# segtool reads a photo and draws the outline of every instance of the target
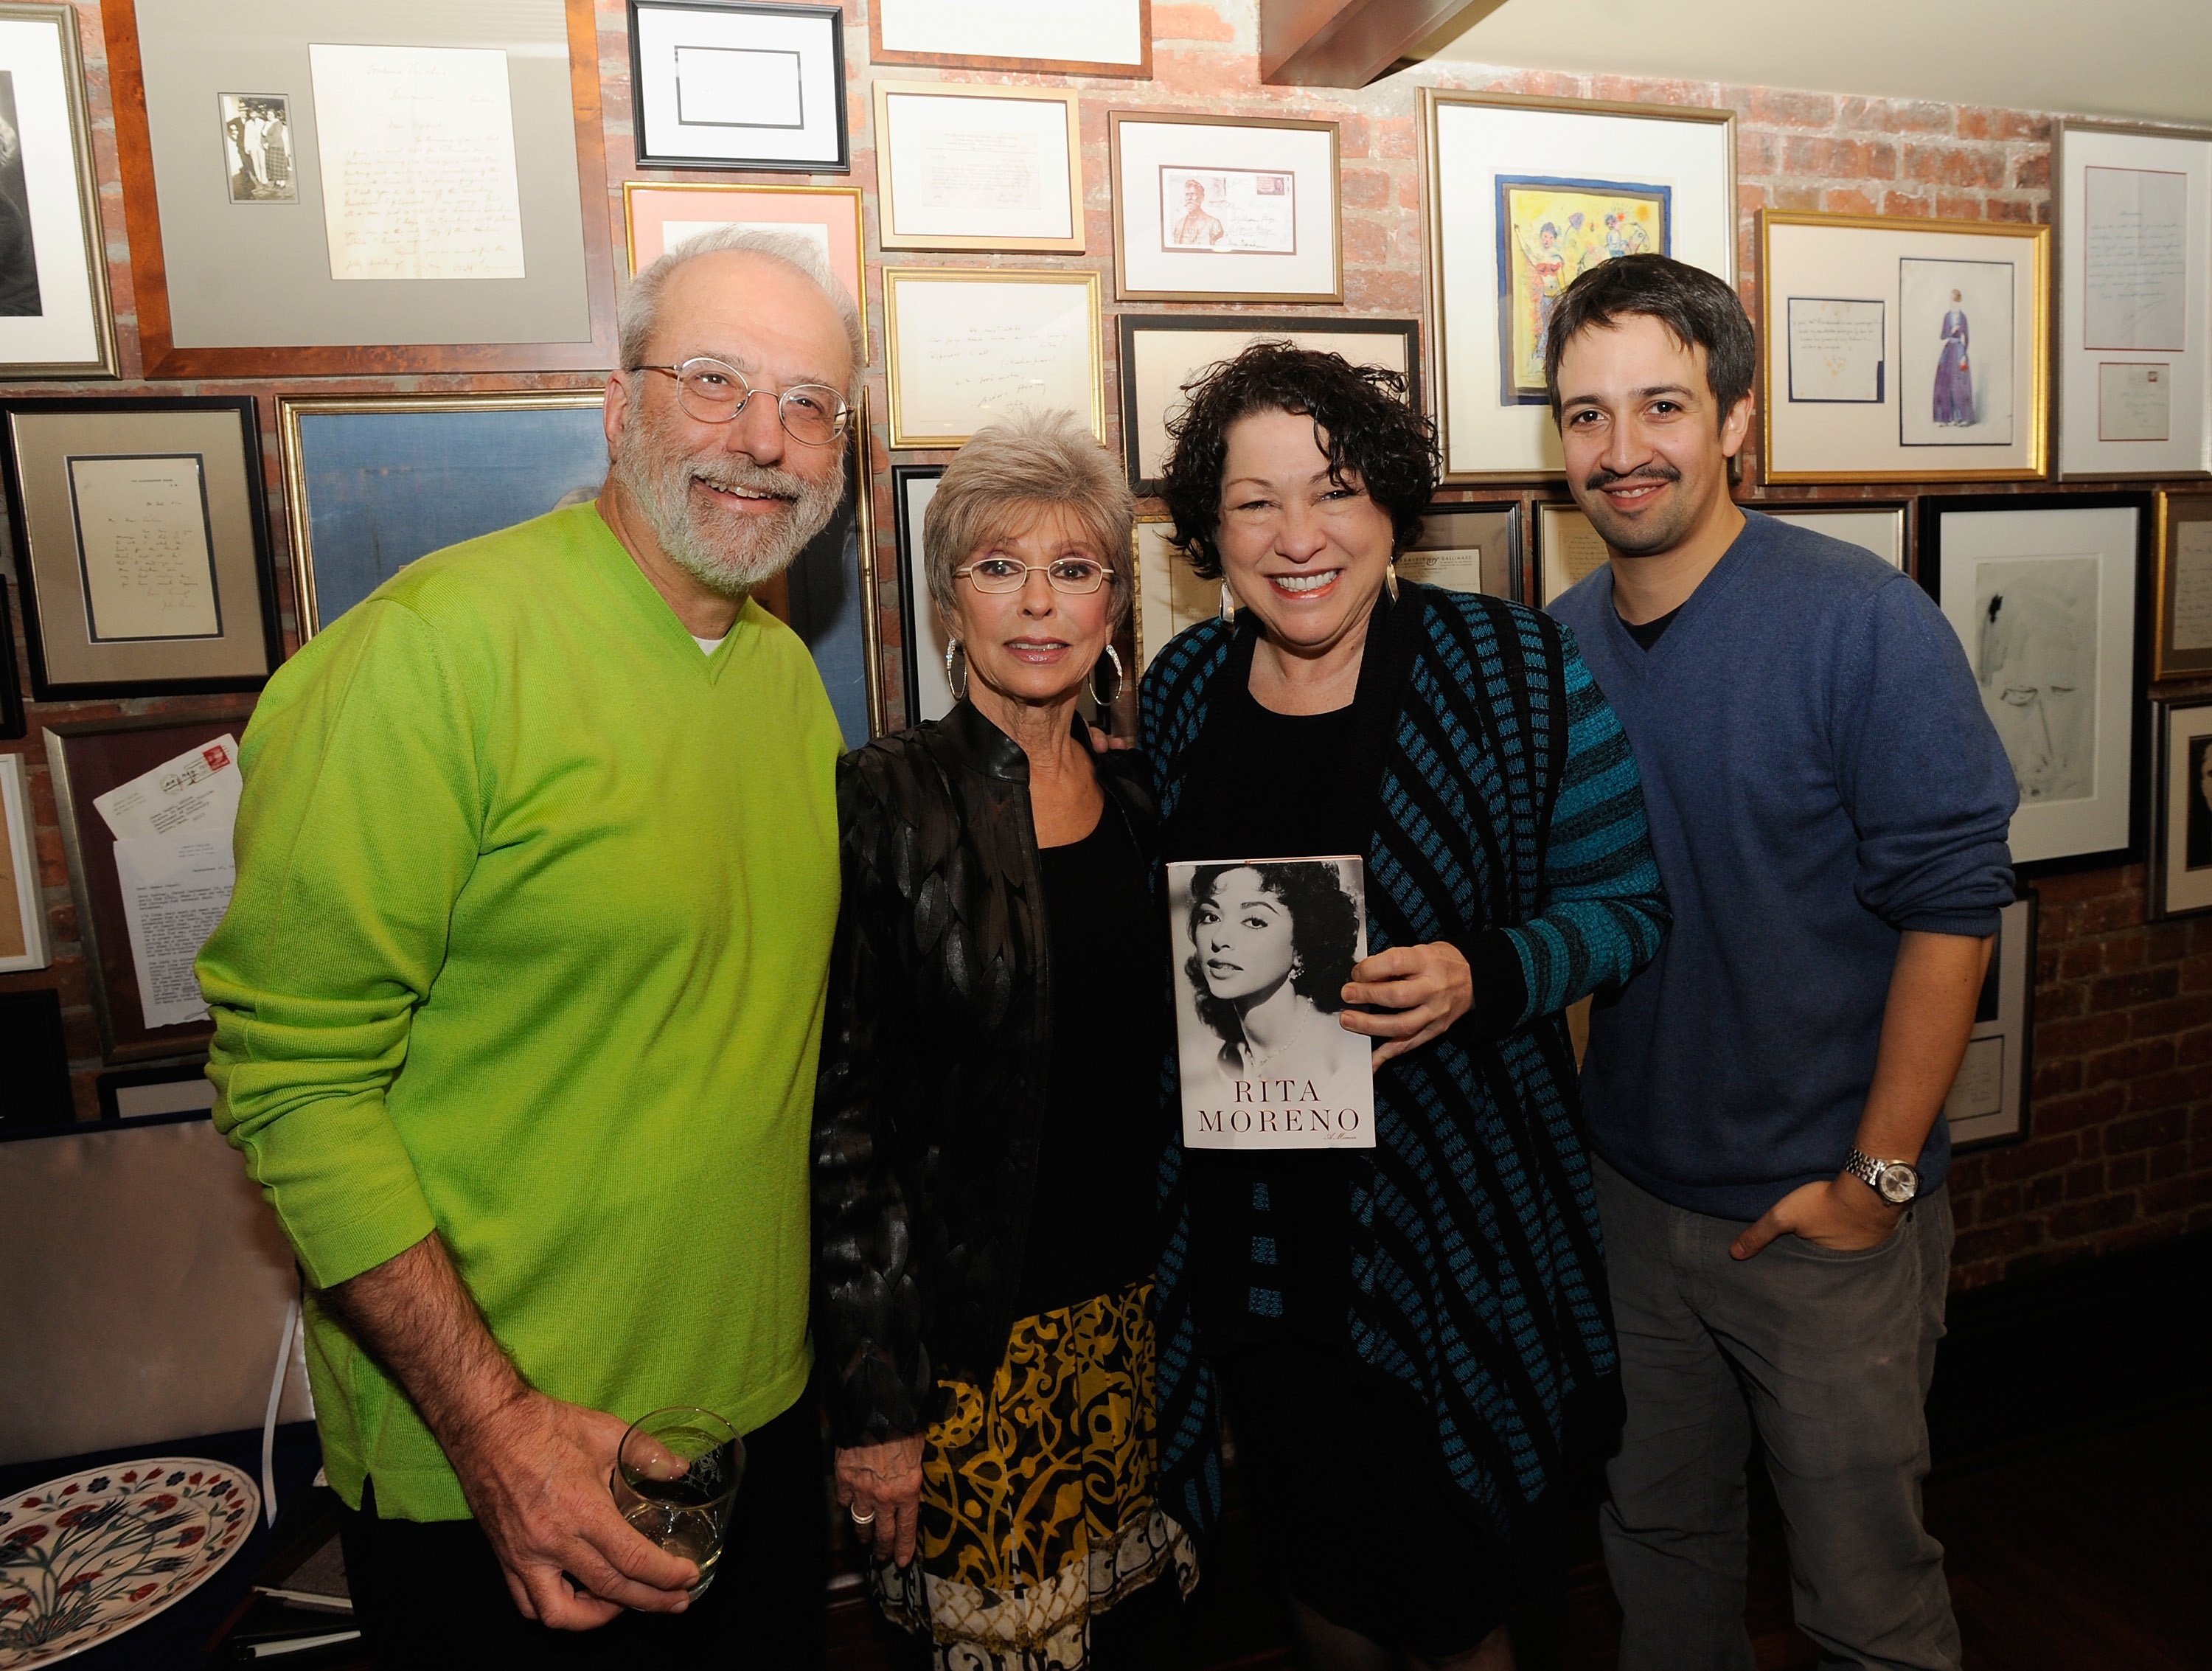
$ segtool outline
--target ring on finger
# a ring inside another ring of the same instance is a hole
[[[877,1518],[877,1513],[872,1510],[865,1515],[860,1512],[857,1505],[852,1505],[848,1509],[851,1518],[855,1526],[865,1527],[872,1525]]]

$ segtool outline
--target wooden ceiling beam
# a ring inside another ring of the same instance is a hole
[[[1260,0],[1261,76],[1265,84],[1359,88],[1378,77],[1422,41],[1455,21],[1474,22],[1504,3],[1504,0]]]

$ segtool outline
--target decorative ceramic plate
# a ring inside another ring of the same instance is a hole
[[[125,1630],[183,1598],[220,1569],[252,1531],[260,1505],[258,1487],[240,1471],[204,1459],[159,1458],[83,1471],[0,1500],[0,1671],[23,1671],[66,1657]]]

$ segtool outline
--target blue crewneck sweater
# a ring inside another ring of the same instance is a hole
[[[1902,931],[1990,935],[2013,893],[2006,841],[2015,782],[1954,632],[1919,586],[1865,550],[1749,511],[1746,527],[1649,652],[1636,644],[1615,611],[1611,568],[1601,568],[1553,603],[1632,740],[1674,925],[1655,962],[1595,1008],[1582,1087],[1593,1145],[1610,1165],[1674,1206],[1729,1219],[1754,1219],[1795,1187],[1837,1174],[1851,1146],[1875,1066],[1885,1002]],[[1949,1157],[1948,1129],[1940,1117],[1918,1161],[1928,1188],[1942,1181]]]

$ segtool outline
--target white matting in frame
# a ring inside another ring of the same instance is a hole
[[[849,168],[842,12],[836,6],[748,3],[748,0],[629,0],[637,158],[640,166],[843,173]]]
[[[105,252],[85,111],[76,9],[64,5],[0,5],[0,116],[15,137],[0,167],[0,374],[9,379],[112,377],[116,373]]]
[[[1537,507],[1537,577],[1540,605],[1547,605],[1607,563],[1610,551],[1586,514],[1577,504],[1540,503]]]
[[[1663,200],[1664,240],[1643,234],[1652,248],[1735,282],[1735,117],[1733,112],[1421,90],[1431,264],[1430,280],[1445,483],[1557,477],[1564,469],[1557,428],[1543,395],[1507,380],[1517,305],[1534,313],[1516,337],[1540,349],[1547,306],[1577,273],[1568,270],[1645,246],[1625,234],[1610,241],[1602,230],[1571,255],[1543,240],[1543,219],[1518,235],[1499,204],[1505,191],[1527,191],[1533,205],[1545,185],[1577,197],[1617,204],[1620,216],[1633,218]]]
[[[1175,524],[1170,517],[1139,517],[1133,532],[1135,584],[1135,627],[1139,675],[1172,638],[1194,624],[1219,614],[1222,582],[1198,578],[1173,538]]]
[[[878,63],[924,63],[969,67],[1148,76],[1150,72],[1149,8],[1145,0],[876,0],[871,9],[872,59]]]
[[[1877,507],[1839,506],[1757,507],[1777,520],[1802,527],[1864,549],[1900,571],[1906,569],[1906,510],[1903,505]]]
[[[878,173],[880,244],[884,250],[1003,250],[1081,253],[1085,247],[1077,94],[1069,90],[878,80],[873,89]]]
[[[1335,123],[1268,118],[1188,117],[1115,111],[1109,113],[1118,299],[1144,301],[1204,300],[1337,303],[1343,298],[1338,201],[1339,131]]]
[[[2002,908],[1998,930],[1965,1054],[1942,1108],[1954,1148],[2002,1142],[2026,1134],[2031,1042],[2030,1024],[2037,904],[2031,895]]]
[[[900,563],[900,595],[903,629],[905,715],[908,726],[942,719],[956,705],[945,665],[951,635],[931,596],[926,578],[923,535],[926,513],[945,469],[940,465],[898,465],[891,471],[896,541]]]
[[[957,447],[989,421],[1019,410],[1071,411],[1104,443],[1099,278],[1096,273],[1063,270],[886,267],[884,270],[890,403],[890,444],[894,449]]]
[[[2158,704],[2157,791],[2153,802],[2154,848],[2148,914],[2154,919],[2212,910],[2212,702]]]

